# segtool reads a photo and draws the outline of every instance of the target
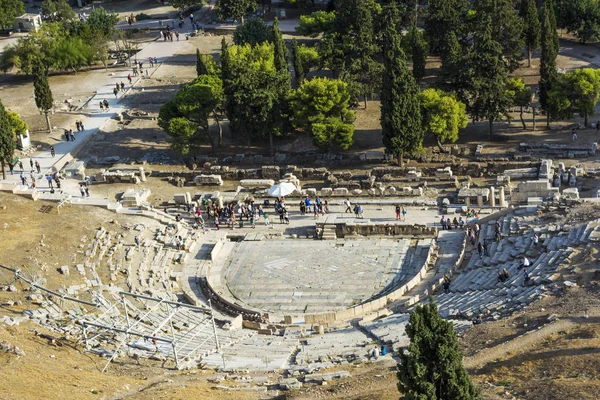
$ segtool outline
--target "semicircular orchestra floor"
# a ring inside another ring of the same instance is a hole
[[[341,310],[362,302],[382,292],[390,290],[410,278],[416,264],[422,266],[432,240],[420,241],[419,246],[415,246],[416,242],[408,239],[373,239],[368,240],[324,241],[307,240],[245,241],[236,244],[223,262],[222,275],[230,292],[240,301],[253,308],[278,313],[314,313]]]

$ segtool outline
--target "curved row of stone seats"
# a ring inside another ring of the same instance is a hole
[[[504,263],[497,266],[490,266],[488,265],[463,271],[455,276],[452,281],[449,290],[451,292],[464,292],[468,291],[492,289],[498,287],[509,287],[517,285],[524,285],[524,276],[523,269],[519,268],[521,264],[521,259],[513,257]],[[554,280],[552,275],[568,255],[568,251],[563,249],[541,253],[536,259],[530,260],[532,264],[527,270],[531,280],[530,284],[537,284],[548,283]],[[510,275],[509,279],[503,282],[498,282],[498,273],[505,267]],[[474,254],[472,258],[479,258],[479,254]]]
[[[302,339],[302,344],[295,358],[295,364],[302,365],[326,362],[341,363],[345,361],[350,361],[358,359],[366,359],[369,351],[373,346],[373,340],[359,330],[353,327],[348,327],[333,331],[328,331],[323,335],[312,335]]]
[[[491,316],[494,319],[498,319],[502,316],[511,314],[521,309],[528,304],[542,296],[545,290],[544,286],[514,286],[483,290],[476,290],[464,292],[458,292],[442,293],[435,296],[435,300],[438,305],[440,313],[444,318],[466,319],[470,320],[479,315],[483,317]]]
[[[394,314],[384,318],[367,322],[363,321],[359,322],[359,327],[377,339],[380,343],[385,344],[392,345],[394,351],[407,347],[410,342],[405,330],[410,318],[410,314],[406,313]],[[456,331],[460,332],[472,326],[472,322],[463,320],[450,320],[454,326]]]
[[[226,371],[233,370],[277,370],[287,368],[300,343],[298,337],[292,336],[272,336],[254,335],[242,340],[234,346],[222,349],[221,354],[214,353],[204,356],[201,361],[204,366],[210,368],[218,368]]]

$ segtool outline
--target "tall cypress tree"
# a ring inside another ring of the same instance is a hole
[[[272,155],[274,155],[274,150],[273,135],[280,135],[291,127],[289,123],[291,111],[287,98],[291,88],[291,78],[289,70],[288,57],[288,50],[279,27],[278,19],[276,18],[272,26],[272,41],[274,45],[274,63],[276,71],[276,77],[277,83],[274,89],[277,91],[272,114],[272,126],[269,130],[270,150]]]
[[[9,122],[9,116],[1,101],[0,102],[0,163],[2,171],[2,178],[6,180],[5,164],[12,162],[16,145],[15,135]]]
[[[292,45],[291,50],[292,58],[294,69],[296,84],[299,88],[304,78],[305,72],[303,69],[303,66],[298,53],[298,43],[295,37],[292,41]]]
[[[525,27],[523,21],[519,16],[514,4],[514,0],[475,0],[473,8],[476,12],[475,31],[482,31],[486,26],[491,16],[492,38],[502,46],[503,54],[505,62],[510,72],[515,71],[519,66],[525,45],[523,38],[523,31]]]
[[[474,38],[474,44],[469,58],[470,72],[469,94],[471,99],[470,108],[471,113],[475,119],[489,120],[489,135],[493,137],[493,123],[508,111],[509,101],[506,91],[506,85],[508,77],[508,72],[504,59],[502,46],[492,36],[493,26],[492,15],[488,15],[486,24],[481,27],[482,31],[476,32]]]
[[[461,37],[464,29],[464,18],[469,4],[468,0],[429,0],[428,5],[428,14],[425,23],[425,32],[432,51],[442,57],[442,63],[448,50],[446,38],[453,32],[457,37]]]
[[[404,399],[416,400],[420,399],[468,400],[480,399],[479,393],[462,364],[463,355],[459,347],[456,333],[451,323],[442,319],[438,312],[436,304],[432,302],[418,307],[411,313],[409,323],[405,329],[410,341],[407,352],[401,352],[398,367],[399,391],[404,394]]]
[[[423,139],[419,98],[419,88],[406,63],[404,54],[401,47],[401,39],[397,29],[398,23],[391,16],[397,15],[396,5],[392,2],[386,9],[385,14],[388,18],[383,36],[383,49],[384,69],[381,96],[381,119],[383,142],[387,152],[397,158],[399,166],[403,166],[403,156],[414,152],[421,147]]]
[[[547,127],[549,130],[553,111],[548,98],[548,93],[557,82],[558,76],[556,69],[556,61],[558,50],[555,39],[556,33],[554,26],[556,22],[554,18],[553,5],[551,1],[547,0],[543,5],[540,17],[541,19],[541,47],[540,76],[539,89],[540,97],[539,101],[542,109],[546,111],[547,117]]]
[[[547,10],[551,27],[552,41],[554,45],[554,49],[557,55],[559,53],[560,47],[558,32],[557,21],[554,0],[547,0],[543,2],[545,7],[547,3]]]
[[[197,76],[205,75],[209,74],[208,66],[206,64],[205,59],[201,54],[199,49],[197,49],[196,54],[197,59],[196,60],[196,66]]]
[[[418,83],[425,75],[426,69],[426,63],[429,50],[428,44],[424,36],[423,32],[417,29],[416,25],[412,26],[410,35],[412,40],[412,48],[413,76]]]
[[[45,115],[48,131],[51,132],[51,127],[49,114],[53,106],[53,97],[49,85],[46,70],[41,64],[37,64],[34,71],[34,95],[37,108]]]
[[[536,5],[536,0],[521,0],[520,16],[522,17],[525,24],[524,37],[527,49],[528,61],[528,67],[531,67],[532,51],[539,46],[541,29],[538,12]]]

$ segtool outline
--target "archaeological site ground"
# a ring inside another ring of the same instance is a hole
[[[462,363],[485,399],[597,399],[600,388],[600,177],[597,116],[578,113],[546,123],[547,117],[535,97],[524,106],[514,106],[492,124],[496,133],[490,137],[488,119],[469,117],[455,142],[439,143],[434,134],[425,134],[422,147],[399,158],[382,141],[380,90],[352,105],[354,140],[350,146],[334,144],[324,151],[305,127],[294,127],[292,132],[240,142],[223,103],[207,114],[206,139],[187,155],[176,146],[177,136],[158,125],[161,108],[198,77],[196,52],[220,59],[223,42],[232,47],[235,23],[218,21],[214,0],[192,9],[199,29],[193,29],[187,13],[181,28],[177,10],[161,1],[139,0],[125,2],[104,0],[73,9],[80,14],[100,5],[119,14],[118,27],[137,48],[126,62],[51,72],[48,79],[53,95],[50,132],[35,100],[32,77],[15,67],[0,75],[0,99],[5,108],[18,113],[28,126],[27,144],[16,150],[0,186],[0,399],[400,399],[397,374],[399,355],[411,344],[406,329],[415,307],[434,301],[442,318],[452,324],[464,356]],[[263,9],[270,24],[277,14],[286,46],[316,46],[322,35],[300,35],[300,16],[325,8],[326,2],[285,5],[274,1]],[[592,39],[583,44],[572,32],[562,31],[556,65],[561,74],[600,67],[600,43]],[[540,80],[540,51],[534,50],[530,68],[526,56],[511,74],[535,92]],[[420,88],[448,79],[440,55],[430,52]],[[331,78],[335,71],[312,65],[303,79]],[[0,54],[26,34],[0,38]],[[162,31],[171,22],[180,39],[165,41]],[[86,126],[67,142],[64,134],[80,120]],[[147,63],[129,82],[133,61]],[[128,25],[125,18],[143,13],[148,17]],[[214,209],[231,209],[216,221]],[[285,211],[279,211],[278,197],[283,198]],[[290,187],[283,196],[269,194]],[[112,92],[123,81],[125,89]]]

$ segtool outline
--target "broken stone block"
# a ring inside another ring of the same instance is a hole
[[[210,175],[200,175],[196,176],[193,180],[195,185],[199,186],[202,185],[215,185],[219,186],[223,185],[223,180],[221,176],[221,175],[212,174]]]
[[[69,267],[67,266],[61,266],[59,269],[60,273],[67,276],[69,275]]]

